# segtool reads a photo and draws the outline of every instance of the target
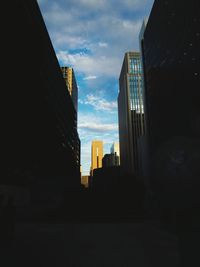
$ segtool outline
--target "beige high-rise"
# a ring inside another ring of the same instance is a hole
[[[103,143],[104,142],[100,141],[94,140],[96,141],[92,141],[91,154],[91,175],[93,175],[93,170],[98,168],[102,168],[103,149]]]

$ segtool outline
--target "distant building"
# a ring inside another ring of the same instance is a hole
[[[119,157],[115,151],[114,155],[113,153],[109,154],[105,154],[102,160],[102,167],[106,167],[119,166]]]
[[[74,106],[77,112],[78,93],[78,90],[75,76],[73,68],[64,66],[60,68],[62,69],[61,70],[66,84],[66,85],[71,96],[74,104]]]
[[[186,176],[191,180],[193,176],[199,177],[199,164],[200,154],[199,150],[200,134],[200,107],[199,109],[200,97],[199,91],[200,85],[200,21],[199,0],[182,1],[180,6],[180,1],[161,1],[155,0],[154,4],[145,29],[144,29],[142,41],[142,51],[144,70],[146,111],[147,113],[147,130],[149,138],[150,159],[151,163],[153,177],[173,177],[173,182],[180,177],[179,182]],[[196,181],[200,179],[196,178]]]
[[[142,70],[140,53],[136,52],[126,52],[123,63],[119,80],[118,110],[119,124],[120,153],[120,163],[122,172],[132,174],[137,174],[139,170],[139,165],[138,142],[139,138],[144,135],[145,131],[144,124],[144,112],[142,90]]]
[[[111,154],[115,154],[116,152],[116,154],[119,158],[119,164],[120,162],[120,155],[119,142],[114,142],[111,147],[110,152]]]
[[[81,183],[84,187],[88,188],[89,186],[89,176],[85,176],[85,175],[81,177]]]
[[[93,174],[93,170],[98,168],[102,168],[103,149],[103,143],[104,142],[100,141],[94,140],[96,141],[92,141],[91,154],[91,177]]]

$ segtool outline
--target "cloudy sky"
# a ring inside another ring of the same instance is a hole
[[[38,0],[39,5],[42,13],[60,65],[73,67],[79,88],[78,113],[78,129],[81,141],[81,161],[83,174],[89,174],[90,164],[91,141],[96,139],[104,141],[104,153],[109,153],[112,142],[118,141],[118,114],[117,110],[118,80],[124,55],[128,51],[139,51],[138,37],[143,19],[149,16],[153,4],[153,0]]]

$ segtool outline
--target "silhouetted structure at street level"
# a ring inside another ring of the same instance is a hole
[[[24,199],[30,203],[35,203],[53,206],[61,202],[64,196],[78,190],[80,185],[80,163],[77,159],[76,150],[77,143],[80,143],[77,131],[77,115],[71,98],[66,86],[51,42],[40,11],[37,2],[33,0],[19,1],[14,0],[12,3],[3,3],[2,9],[7,15],[7,20],[10,23],[6,25],[5,37],[3,36],[5,47],[3,53],[7,54],[6,60],[2,62],[3,70],[2,75],[4,84],[3,93],[3,100],[6,107],[5,112],[6,115],[2,123],[4,145],[2,150],[3,152],[3,167],[2,171],[6,174],[1,177],[0,183],[6,185],[23,185],[30,194],[30,200]]]
[[[107,167],[96,169],[95,169],[93,173],[92,186],[92,190],[101,192],[105,192],[106,191],[111,193],[113,189],[116,189],[117,185],[118,187],[120,176],[121,178],[121,170],[119,166],[107,166]]]
[[[95,169],[93,173],[92,184],[91,183],[90,193],[92,201],[90,201],[93,208],[92,213],[93,215],[102,216],[102,218],[107,216],[111,218],[112,217],[118,220],[126,218],[127,219],[135,218],[138,216],[144,216],[144,198],[145,190],[144,186],[141,182],[137,180],[131,175],[125,177],[121,170],[120,166],[115,166],[111,167],[107,167]]]
[[[147,121],[147,126],[149,135],[149,139],[151,174],[151,181],[152,187],[158,197],[160,206],[164,211],[168,208],[170,213],[174,211],[179,218],[179,222],[190,227],[182,231],[189,231],[200,223],[199,213],[200,201],[200,163],[200,94],[199,92],[200,84],[200,6],[198,0],[185,1],[179,1],[173,0],[163,1],[155,0],[147,25],[142,43],[146,101]],[[189,256],[187,260],[194,260],[193,256]],[[188,261],[184,266],[190,266]],[[187,242],[191,245],[192,240]]]
[[[102,160],[102,166],[103,168],[106,167],[119,166],[119,157],[116,152],[115,153],[107,154],[105,154]]]

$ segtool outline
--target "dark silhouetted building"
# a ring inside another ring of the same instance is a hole
[[[106,167],[119,166],[119,157],[115,151],[114,155],[113,153],[109,154],[105,154],[102,160],[102,166],[103,168]]]
[[[77,130],[77,122],[78,104],[78,89],[76,80],[73,68],[69,67],[61,67],[61,69],[66,86],[72,99],[75,110],[73,112],[75,116],[76,128],[76,132]],[[75,144],[73,145],[74,149],[74,153],[76,158],[77,164],[80,165],[80,141],[79,136],[78,136],[75,141]]]
[[[123,63],[119,80],[118,110],[119,120],[119,128],[120,150],[120,164],[122,172],[130,174],[137,174],[139,170],[138,138],[144,135],[144,112],[143,108],[142,85],[142,74],[140,53],[136,52],[126,52]]]
[[[147,186],[149,186],[149,178],[148,180],[149,174],[150,163],[149,160],[150,160],[149,153],[149,146],[148,148],[149,142],[148,140],[149,136],[147,124],[147,118],[148,114],[146,108],[147,108],[146,101],[145,86],[144,69],[143,58],[144,60],[143,53],[143,43],[145,28],[146,30],[147,19],[144,19],[142,25],[139,35],[139,41],[141,58],[142,74],[142,94],[144,110],[144,115],[143,113],[144,119],[144,128],[145,130],[143,135],[139,137],[138,141],[139,165],[139,175],[140,177]]]
[[[31,201],[40,201],[48,203],[57,203],[64,196],[66,191],[71,192],[78,189],[80,184],[80,160],[77,156],[77,149],[81,147],[77,131],[77,116],[72,99],[66,87],[57,59],[40,11],[37,2],[33,0],[19,1],[14,0],[12,3],[4,3],[2,7],[7,16],[9,22],[6,26],[6,31],[2,33],[5,47],[4,52],[7,56],[5,61],[2,61],[3,70],[2,74],[4,86],[3,93],[3,100],[6,108],[5,113],[6,115],[2,121],[3,137],[4,146],[2,146],[3,156],[3,167],[2,171],[5,175],[1,177],[1,184],[22,185],[27,186],[31,191]]]
[[[147,116],[147,130],[149,137],[150,161],[152,178],[156,179],[156,184],[165,184],[165,187],[178,188],[179,192],[179,197],[175,199],[181,206],[186,201],[192,201],[197,202],[199,183],[200,167],[199,169],[200,155],[200,95],[199,91],[200,85],[200,16],[199,1],[195,0],[189,1],[160,1],[156,0],[154,4],[142,38],[142,50],[144,70],[146,108]],[[190,196],[193,195],[191,199],[186,198],[189,192],[189,183],[192,188]]]
[[[123,180],[121,176],[120,167],[118,166],[108,166],[103,168],[95,169],[93,172],[92,184],[91,187],[93,191],[104,192],[112,192],[113,189],[119,189],[120,187],[120,182],[123,183]]]

